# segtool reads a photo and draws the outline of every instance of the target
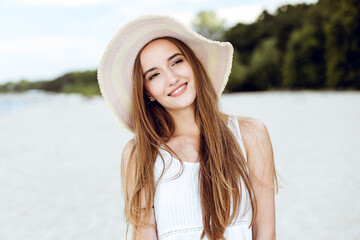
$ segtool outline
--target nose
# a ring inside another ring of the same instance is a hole
[[[176,84],[179,80],[179,76],[174,72],[170,70],[166,72],[168,73],[167,74],[166,78],[167,76],[168,85],[171,86]]]

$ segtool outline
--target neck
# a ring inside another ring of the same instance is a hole
[[[196,122],[195,117],[195,110],[194,106],[187,108],[180,111],[169,111],[169,112],[172,117],[174,121],[175,126],[175,130],[173,135],[174,137],[181,136],[199,136],[200,132],[200,130]]]

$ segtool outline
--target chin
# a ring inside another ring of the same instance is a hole
[[[195,105],[195,100],[194,102],[195,98],[193,101],[184,102],[184,103],[177,105],[179,106],[175,106],[173,107],[174,111],[175,109],[179,109],[179,110],[188,108],[196,106]]]

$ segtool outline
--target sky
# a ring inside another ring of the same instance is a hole
[[[77,71],[95,70],[107,45],[113,36],[123,24],[141,15],[150,14],[171,15],[191,27],[191,21],[199,11],[214,11],[222,18],[226,19],[226,26],[230,27],[239,22],[246,23],[254,22],[264,9],[273,14],[280,5],[305,2],[314,4],[317,0],[191,0],[108,0],[0,0],[0,84],[11,81],[16,82],[24,79],[29,81],[46,80],[52,80],[68,72]]]

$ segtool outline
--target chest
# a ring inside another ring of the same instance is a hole
[[[199,155],[198,151],[199,147],[198,146],[198,142],[196,139],[183,137],[181,138],[173,138],[167,143],[169,147],[173,150],[182,161],[187,162],[194,163],[199,162]]]
[[[201,164],[197,163],[184,162],[182,167],[178,159],[171,157],[170,153],[160,149],[160,152],[164,159],[164,163],[159,155],[155,163],[154,173],[156,186],[154,202],[155,217],[157,225],[157,230],[159,235],[159,239],[199,239],[203,229],[202,210],[198,177]],[[251,231],[248,227],[251,221],[251,208],[248,196],[243,186],[242,188],[242,197],[240,205],[240,213],[238,217],[227,230],[226,239],[237,239],[245,234],[251,235]],[[249,238],[241,238],[244,239],[251,239]]]

